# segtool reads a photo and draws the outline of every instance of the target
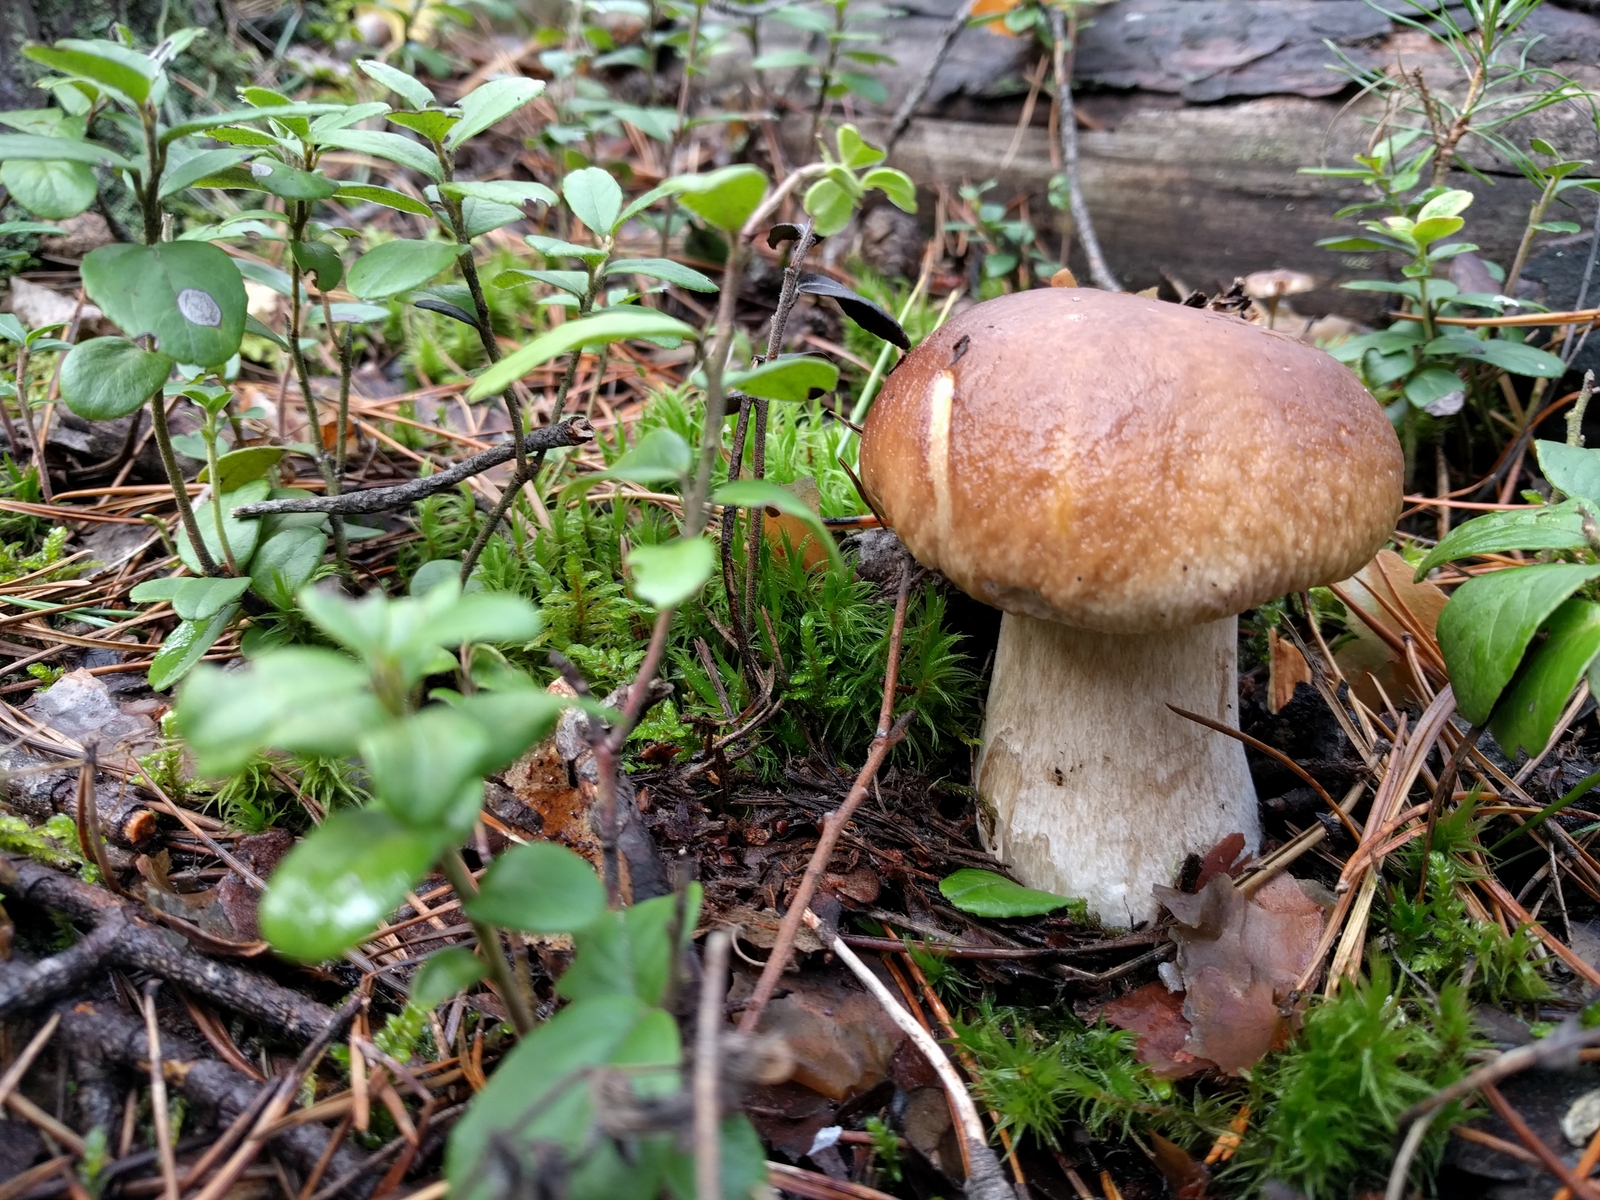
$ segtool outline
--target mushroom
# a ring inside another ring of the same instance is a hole
[[[1233,728],[1237,725],[1236,615],[1273,598],[1351,576],[1390,536],[1401,506],[1403,461],[1396,435],[1378,404],[1348,369],[1320,350],[1231,316],[1118,293],[1049,287],[975,305],[930,336],[892,371],[868,416],[860,444],[861,478],[868,498],[916,558],[975,598],[1004,610],[975,777],[984,843],[1023,883],[1084,899],[1106,924],[1138,923],[1155,915],[1152,885],[1169,883],[1187,855],[1205,852],[1236,831],[1252,852],[1260,841],[1256,800],[1242,744],[1174,713],[1169,705]]]
[[[1310,275],[1286,269],[1267,270],[1246,275],[1242,281],[1245,293],[1253,300],[1266,300],[1267,312],[1267,328],[1274,328],[1279,305],[1285,296],[1308,293],[1315,288],[1315,281]]]

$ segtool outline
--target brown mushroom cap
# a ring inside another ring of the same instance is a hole
[[[1118,293],[1053,287],[1014,294],[975,306],[929,337],[893,371],[869,413],[861,444],[861,476],[867,494],[915,557],[975,597],[1008,611],[1111,634],[1178,628],[1230,616],[1278,596],[1346,578],[1366,563],[1389,536],[1402,504],[1403,457],[1395,433],[1379,405],[1348,369],[1321,351],[1231,316]]]

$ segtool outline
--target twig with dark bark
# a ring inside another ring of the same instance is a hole
[[[291,513],[366,514],[401,508],[451,487],[512,459],[517,451],[511,442],[492,447],[439,473],[389,487],[364,489],[332,496],[266,501],[238,506],[232,510],[233,516],[241,518]],[[575,417],[568,420],[532,431],[524,439],[525,449],[536,452],[578,445],[593,440],[594,431],[585,418]]]
[[[0,884],[10,900],[49,908],[97,927],[77,946],[36,965],[0,964],[0,1015],[46,1003],[67,993],[102,964],[150,973],[220,1006],[254,1018],[291,1037],[306,1040],[316,1037],[333,1017],[332,1010],[262,976],[197,953],[169,931],[144,922],[134,907],[91,885],[34,862],[0,857]]]
[[[885,138],[884,153],[890,155],[928,93],[956,38],[971,18],[975,0],[965,0],[940,31],[930,64],[895,112]]]

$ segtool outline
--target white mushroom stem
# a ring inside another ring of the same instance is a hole
[[[1152,886],[1171,884],[1188,853],[1204,854],[1230,833],[1242,833],[1250,853],[1260,844],[1256,797],[1241,743],[1172,713],[1169,704],[1237,728],[1236,617],[1161,634],[1108,635],[1007,613],[1002,621],[977,772],[985,845],[1027,885],[1087,900],[1090,911],[1111,926],[1133,925],[1157,915]]]

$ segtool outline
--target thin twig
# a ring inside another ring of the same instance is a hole
[[[897,1002],[878,978],[839,938],[836,932],[807,908],[802,910],[805,923],[858,978],[898,1028],[909,1037],[932,1066],[948,1094],[957,1119],[957,1129],[966,1146],[971,1165],[965,1192],[969,1198],[1014,1198],[1015,1194],[1007,1183],[992,1150],[988,1146],[979,1114],[965,1085],[935,1039],[904,1007]]]
[[[722,1200],[720,1161],[719,1044],[724,1021],[723,1007],[731,937],[727,930],[716,930],[708,936],[698,1011],[693,1086],[696,1200]]]
[[[142,996],[150,1081],[151,1111],[166,1200],[178,1200],[179,1192],[168,1107],[168,1099],[162,1061],[159,1025],[155,997],[161,985],[161,980],[150,980],[144,987]]]

